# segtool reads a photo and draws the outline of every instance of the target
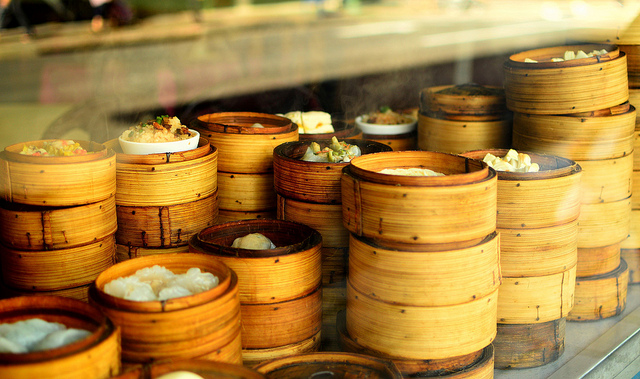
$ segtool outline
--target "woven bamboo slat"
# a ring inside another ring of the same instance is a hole
[[[332,125],[334,128],[334,132],[330,133],[299,133],[299,141],[327,140],[331,140],[334,136],[340,140],[345,139],[362,139],[362,133],[356,126],[353,120],[348,121],[332,119]]]
[[[565,317],[543,323],[515,324],[504,324],[498,323],[496,337],[493,343],[495,350],[495,368],[504,369],[538,367],[555,361],[563,354],[565,347],[565,335],[566,319]]]
[[[162,359],[187,359],[201,357],[216,351],[232,342],[240,332],[240,308],[237,275],[222,262],[204,254],[180,253],[157,255],[128,260],[117,264],[100,274],[89,291],[89,300],[122,329],[122,359],[127,362],[144,363]],[[219,278],[218,286],[198,294],[161,301],[138,302],[114,297],[105,293],[103,289],[105,284],[116,278],[132,275],[139,269],[156,265],[165,267],[175,273],[185,273],[189,268],[198,267],[203,271],[212,273]]]
[[[163,206],[148,206],[144,207],[130,206],[117,206],[118,229],[115,235],[117,243],[121,245],[149,248],[170,248],[188,245],[190,238],[201,230],[217,223],[218,219],[218,207],[217,190],[211,195],[192,202]]]
[[[322,321],[322,287],[318,287],[310,293],[299,298],[278,302],[273,302],[261,304],[241,304],[242,324],[242,345],[244,349],[258,349],[284,346],[301,342],[310,338],[321,331]]]
[[[224,210],[240,212],[246,211],[251,212],[265,211],[275,209],[276,205],[276,194],[274,188],[274,179],[273,172],[261,173],[252,173],[246,174],[222,172],[218,172],[218,186],[219,208]]]
[[[106,379],[119,372],[121,367],[119,352],[120,330],[106,317],[93,307],[80,301],[56,296],[24,296],[0,301],[0,323],[11,323],[26,319],[39,318],[49,322],[59,322],[71,328],[78,328],[88,330],[92,333],[89,337],[63,347],[46,351],[22,354],[0,354],[0,370],[4,378],[82,379],[89,378]]]
[[[323,242],[323,246],[332,247],[344,247],[349,245],[349,232],[342,224],[342,204],[321,204],[299,201],[277,195],[277,215],[278,219],[296,222],[304,224],[318,231],[322,236]]]
[[[280,195],[286,198],[305,202],[329,204],[337,204],[341,202],[341,192],[340,182],[342,169],[350,163],[339,163],[308,162],[300,160],[313,140],[305,140],[285,143],[275,148],[273,155],[274,179],[275,191]],[[359,147],[363,155],[377,152],[392,151],[389,146],[372,141],[356,140],[349,139],[340,141]],[[316,140],[322,149],[330,145],[330,141]]]
[[[567,317],[567,320],[574,321],[587,321],[603,319],[620,314],[624,309],[626,305],[629,271],[626,262],[622,259],[619,267],[610,273],[586,277],[578,277],[576,280],[574,307]]]
[[[219,209],[218,222],[220,224],[228,222],[245,220],[250,219],[277,219],[277,213],[276,209],[265,211],[230,211],[222,209]]]
[[[277,303],[298,298],[315,290],[322,281],[321,262],[321,237],[318,232],[302,224],[279,220],[245,220],[217,225],[203,230],[194,236],[190,242],[190,251],[207,253],[223,262],[236,272],[240,278],[239,289],[242,304],[262,304]],[[276,245],[276,249],[258,250],[250,250],[230,247],[234,239],[251,233],[260,233],[267,237]]]
[[[389,356],[377,351],[366,348],[357,343],[349,334],[346,327],[346,312],[343,311],[338,313],[337,322],[337,330],[339,337],[339,342],[343,351],[363,354],[391,361],[398,367],[404,377],[473,378],[493,378],[494,354],[494,348],[492,344],[482,349],[465,355],[442,359],[406,359]]]
[[[0,299],[8,298],[20,296],[32,296],[36,295],[47,296],[57,296],[69,298],[84,302],[88,302],[88,290],[91,284],[91,283],[76,287],[50,291],[43,291],[19,289],[12,288],[5,285],[4,283],[0,282]]]
[[[283,357],[304,353],[316,352],[319,351],[321,344],[321,332],[318,332],[313,336],[301,342],[283,346],[259,349],[243,349],[242,354],[244,365],[248,367],[253,367],[263,362]]]
[[[373,239],[379,244],[389,247],[393,244],[418,245],[431,244],[437,250],[443,250],[435,245],[473,245],[495,230],[496,220],[497,175],[482,162],[454,155],[420,151],[405,151],[370,154],[356,158],[343,170],[342,187],[343,224],[351,233]],[[446,174],[445,176],[427,177],[389,175],[379,173],[383,168],[422,167]]]
[[[383,135],[363,134],[362,139],[369,141],[377,142],[391,147],[393,151],[398,151],[417,150],[417,133],[415,130],[414,132],[402,134],[394,135]]]
[[[294,379],[319,376],[323,374],[338,377],[363,377],[375,379],[399,379],[403,378],[397,367],[391,362],[365,355],[351,353],[319,352],[288,356],[261,363],[254,367],[258,371],[271,377]]]
[[[327,284],[323,283],[322,294],[322,351],[341,351],[338,339],[336,319],[338,312],[346,310],[346,278],[341,282]]]
[[[640,248],[636,248],[632,249],[621,249],[621,258],[625,260],[628,265],[629,269],[629,283],[632,284],[640,283]]]
[[[298,140],[298,126],[294,124],[287,118],[268,114],[245,112],[223,112],[204,115],[193,121],[191,126],[219,150],[218,163],[219,171],[231,173],[259,173],[272,172],[273,150],[276,146],[286,142]],[[255,128],[250,126],[256,123],[262,124],[265,128]]]
[[[543,276],[510,278],[505,276],[499,290],[497,317],[499,323],[508,324],[525,324],[546,322],[567,316],[573,306],[576,277],[576,265],[565,272]]]
[[[0,259],[3,281],[7,286],[18,289],[34,291],[51,291],[77,287],[91,283],[102,272],[112,266],[115,262],[115,239],[112,234],[102,239],[86,245],[53,251],[45,250],[33,251],[17,250],[4,246],[0,247]]]
[[[55,163],[23,162],[10,160],[6,151],[0,152],[0,197],[6,201],[32,205],[59,206],[71,206],[82,205],[99,202],[115,195],[116,191],[116,153],[108,149],[106,155],[94,160],[75,162],[71,160],[68,164],[64,159],[55,161]],[[58,157],[62,158],[75,158],[73,157]]]
[[[497,215],[496,224],[497,228],[512,229],[523,229],[542,228],[569,223],[577,219],[580,212],[582,167],[574,161],[556,156],[520,151],[529,155],[532,161],[540,166],[540,171],[527,173],[498,171],[497,194]],[[501,157],[507,155],[508,149],[489,149],[464,152],[462,156],[482,160],[489,153]]]
[[[457,154],[466,151],[479,149],[498,148],[507,148],[511,146],[511,141],[512,121],[511,117],[503,118],[498,120],[480,121],[467,121],[445,120],[420,114],[418,121],[418,146],[421,150],[436,151]]]
[[[117,228],[117,221],[115,201],[114,196],[99,202],[73,207],[51,207],[29,206],[13,203],[0,202],[0,242],[6,246],[17,249],[26,250],[53,250],[81,246],[104,238],[115,233]]]
[[[464,84],[459,86],[451,85],[436,86],[423,89],[420,93],[420,109],[422,113],[440,113],[439,118],[443,119],[458,116],[493,116],[501,119],[506,111],[507,113],[504,90],[502,87],[490,86],[485,86],[473,84]]]
[[[407,305],[414,307],[443,307],[470,302],[479,298],[485,298],[497,290],[501,282],[499,251],[499,238],[494,232],[478,245],[462,249],[426,252],[389,250],[353,235],[351,236],[349,255],[349,280],[352,287],[357,291],[376,301],[391,303],[398,306]]]
[[[549,275],[563,272],[575,266],[578,260],[577,249],[577,241],[578,235],[577,220],[568,223],[544,228],[524,229],[507,229],[497,228],[497,232],[500,233],[500,263],[502,275],[508,277],[525,277]]]
[[[116,204],[124,206],[166,206],[191,202],[212,195],[217,189],[217,168],[218,150],[212,148],[207,155],[186,161],[160,164],[143,164],[117,163],[117,181]]]
[[[581,212],[578,221],[578,248],[589,248],[606,246],[621,242],[627,238],[630,228],[631,206],[630,198],[619,201],[590,204],[581,204]]]
[[[575,161],[583,168],[583,174],[581,182],[582,196],[582,204],[590,203],[613,202],[628,198],[632,193],[633,153],[624,157],[603,160],[589,161]]]
[[[628,101],[627,58],[614,45],[576,45],[574,46],[561,46],[527,51],[512,55],[504,65],[504,82],[507,106],[510,110],[532,114],[566,114],[589,111],[615,106]],[[553,57],[563,57],[565,50],[576,50],[590,51],[603,48],[609,50],[608,54],[597,57],[558,62],[540,62]],[[524,58],[531,58],[542,63],[525,63]]]
[[[135,246],[128,246],[124,245],[116,244],[116,262],[120,262],[140,257],[152,255],[161,254],[181,253],[189,251],[189,246],[187,245],[170,248],[146,248]]]
[[[586,248],[581,248],[577,249],[578,262],[576,275],[579,277],[585,277],[603,274],[613,271],[620,265],[620,243],[613,243],[615,244],[600,247]]]
[[[172,153],[152,154],[143,155],[131,154],[124,154],[120,146],[117,138],[105,142],[105,146],[116,151],[116,160],[118,163],[141,164],[147,164],[151,165],[178,162],[182,162],[202,157],[208,154],[211,149],[211,145],[207,139],[201,137],[199,141],[198,145],[195,149],[179,152]]]
[[[603,160],[622,157],[630,154],[634,148],[634,131],[637,112],[634,106],[624,113],[606,116],[582,116],[544,115],[526,114],[518,112],[514,113],[513,128],[513,145],[515,149],[541,152],[569,158],[574,160],[587,161]]]
[[[349,334],[356,342],[364,347],[378,351],[390,356],[408,359],[443,359],[468,354],[480,350],[490,344],[496,333],[497,290],[487,296],[466,303],[449,306],[429,307],[392,304],[373,299],[355,289],[348,281],[347,286],[347,298],[346,323]]]

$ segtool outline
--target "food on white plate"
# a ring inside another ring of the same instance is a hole
[[[154,119],[143,122],[131,127],[123,132],[120,137],[123,141],[146,143],[175,142],[191,138],[195,135],[186,126],[182,125],[180,120],[176,117],[170,117],[166,116],[159,116]]]
[[[482,160],[497,171],[520,172],[526,173],[527,172],[538,172],[540,168],[537,163],[532,163],[531,158],[528,154],[520,153],[513,149],[510,149],[504,157],[498,157],[488,152]]]
[[[275,244],[267,237],[259,233],[251,233],[245,236],[236,238],[233,242],[231,247],[236,248],[248,249],[253,250],[259,250],[272,249],[276,248]]]
[[[330,145],[321,149],[319,144],[316,142],[312,142],[307,148],[306,152],[300,159],[304,161],[313,162],[342,163],[346,163],[361,155],[361,149],[356,145],[347,144],[345,141],[340,141],[333,135]]]
[[[374,124],[391,125],[395,125],[411,123],[415,121],[414,119],[408,116],[394,111],[388,107],[382,107],[377,111],[373,112],[363,115],[361,121],[364,123]]]

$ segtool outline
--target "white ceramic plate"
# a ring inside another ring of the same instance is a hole
[[[198,145],[200,137],[199,133],[192,129],[188,130],[195,135],[192,137],[184,140],[168,142],[146,143],[126,141],[119,137],[118,140],[123,152],[126,154],[145,155],[152,154],[173,153],[195,149]]]
[[[415,120],[409,123],[401,124],[390,125],[386,124],[374,124],[362,122],[363,116],[358,116],[355,120],[357,126],[364,134],[379,135],[395,135],[409,133],[415,130],[417,126],[417,121]],[[411,117],[405,115],[405,117]]]

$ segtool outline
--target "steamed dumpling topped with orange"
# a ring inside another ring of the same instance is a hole
[[[301,134],[308,134],[331,133],[335,131],[332,125],[331,115],[325,112],[319,111],[311,111],[307,112],[293,111],[282,115],[298,125],[298,132]]]

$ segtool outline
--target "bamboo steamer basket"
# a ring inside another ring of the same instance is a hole
[[[574,307],[567,317],[567,320],[574,321],[587,321],[603,319],[620,314],[624,309],[626,305],[629,270],[625,261],[621,259],[620,266],[613,271],[606,274],[583,277],[577,277],[576,283]]]
[[[164,254],[133,259],[117,264],[100,274],[89,290],[89,300],[122,329],[122,361],[134,363],[144,363],[164,359],[188,359],[202,357],[209,359],[223,359],[234,354],[217,355],[217,351],[224,348],[230,344],[238,350],[242,346],[232,343],[237,339],[240,332],[240,308],[237,275],[222,262],[204,254],[181,253],[177,254]],[[210,272],[219,278],[218,286],[198,294],[161,301],[151,301],[137,302],[111,296],[103,291],[104,285],[114,279],[135,274],[137,270],[154,265],[163,266],[175,273],[183,273],[192,267],[197,267],[206,272]],[[241,355],[237,353],[232,363],[239,363]]]
[[[493,86],[485,86],[474,84],[464,84],[462,85],[447,85],[431,87],[424,89],[420,92],[420,108],[422,113],[427,114],[431,114],[441,119],[445,119],[463,121],[493,120],[502,118],[507,111],[506,105],[504,88]]]
[[[170,373],[181,371],[185,371],[199,375],[206,379],[216,379],[220,378],[233,379],[267,379],[264,375],[250,368],[237,364],[232,364],[223,362],[211,361],[199,359],[191,359],[187,360],[175,360],[150,364],[147,366],[137,368],[118,376],[112,379],[154,379]]]
[[[51,250],[75,247],[87,244],[114,234],[117,228],[117,221],[115,201],[114,196],[104,200],[90,204],[71,207],[51,207],[31,206],[14,203],[0,202],[0,243],[15,249],[26,250]]]
[[[499,297],[497,315],[499,323],[510,324],[519,324],[542,323],[565,317],[568,315],[573,306],[576,277],[576,268],[575,266],[564,272],[543,276],[510,278],[504,276],[499,291]]]
[[[322,324],[322,351],[341,351],[338,339],[337,328],[337,321],[336,319],[338,312],[346,310],[346,277],[342,282],[338,282],[325,285],[323,283]]]
[[[127,260],[145,256],[161,254],[182,253],[190,251],[188,245],[179,246],[171,248],[145,248],[137,246],[130,246],[126,245],[116,244],[116,262],[121,262]]]
[[[511,56],[504,64],[504,83],[507,107],[513,111],[531,114],[568,114],[595,110],[614,106],[628,101],[627,58],[615,45],[596,44],[551,47],[526,51]],[[562,57],[567,50],[591,51],[596,49],[606,49],[609,53],[595,57],[559,62],[550,62],[551,57]],[[525,58],[534,59],[540,63],[525,63]]]
[[[613,202],[625,199],[630,197],[632,193],[633,153],[623,157],[592,161],[576,161],[583,168],[583,174],[581,183],[582,193],[582,204],[591,203]]]
[[[122,163],[148,165],[153,165],[179,162],[183,162],[203,157],[210,153],[212,147],[207,139],[201,137],[196,148],[189,150],[179,152],[150,154],[143,155],[135,154],[124,154],[117,138],[105,142],[106,147],[112,149],[117,153],[115,162]]]
[[[389,146],[394,151],[398,151],[417,150],[417,131],[412,131],[414,132],[400,134],[390,135],[383,135],[363,134],[361,138],[368,141],[377,142]]]
[[[386,303],[370,297],[354,288],[348,280],[347,291],[346,324],[348,333],[358,344],[386,355],[408,359],[443,359],[468,354],[482,349],[491,343],[496,334],[497,288],[493,293],[466,303],[444,306],[431,307]]]
[[[216,191],[211,195],[191,202],[166,206],[117,206],[118,229],[115,234],[118,245],[135,246],[146,248],[170,248],[188,245],[189,239],[199,231],[218,222],[218,200]]]
[[[305,225],[288,221],[276,220],[245,220],[212,226],[203,230],[190,239],[190,251],[209,254],[220,260],[237,273],[240,280],[239,286],[240,300],[244,304],[264,304],[277,303],[298,298],[315,291],[321,282],[321,250],[322,238],[318,232]],[[261,250],[250,250],[230,247],[235,239],[251,233],[261,233],[272,241],[277,247],[273,249]]]
[[[33,296],[37,295],[44,296],[56,296],[74,299],[83,302],[88,302],[88,290],[91,284],[87,284],[81,286],[51,291],[43,291],[19,289],[12,288],[5,285],[0,280],[0,299],[3,299],[21,296]]]
[[[342,282],[346,279],[348,268],[348,247],[322,247],[322,275],[323,285],[327,285]]]
[[[630,226],[628,238],[627,238],[621,242],[620,247],[623,249],[629,249],[640,248],[640,209],[633,208],[631,212]]]
[[[299,133],[299,140],[302,141],[327,140],[331,140],[334,136],[340,140],[347,139],[362,139],[362,131],[359,130],[354,123],[353,120],[348,121],[340,120],[332,120],[332,124],[334,128],[334,132],[330,133]]]
[[[319,351],[321,344],[321,331],[312,336],[312,337],[300,342],[288,345],[261,349],[243,349],[242,353],[244,365],[248,367],[254,367],[262,362],[283,357],[299,354]]]
[[[219,208],[230,211],[241,212],[251,212],[275,210],[276,194],[274,188],[274,179],[273,172],[244,174],[238,173],[218,172]]]
[[[298,140],[298,126],[285,117],[261,113],[243,112],[219,112],[200,116],[191,123],[191,127],[199,132],[206,138],[219,150],[218,163],[218,171],[230,173],[259,173],[272,172],[273,148],[285,142]],[[256,123],[262,124],[265,128],[258,128],[250,127]]]
[[[577,276],[584,277],[605,274],[614,270],[620,265],[621,252],[620,243],[613,243],[615,244],[600,247],[588,248],[579,248],[577,251],[578,255]]]
[[[193,159],[174,162],[153,164],[125,163],[121,162],[117,163],[117,181],[116,204],[122,206],[167,206],[186,203],[213,195],[217,188],[217,168],[218,150],[213,146],[207,154]]]
[[[501,282],[499,251],[499,236],[493,232],[479,244],[463,249],[439,251],[403,251],[387,249],[355,235],[351,236],[349,255],[349,282],[353,289],[373,300],[400,306],[407,305],[414,307],[443,307],[466,303],[489,296],[497,290]]]
[[[323,241],[323,246],[334,247],[341,247],[348,246],[349,242],[349,231],[342,224],[342,204],[321,204],[299,201],[277,195],[277,219],[302,223],[318,231],[322,235]]]
[[[484,348],[465,355],[442,359],[407,359],[389,356],[377,351],[366,348],[357,343],[349,334],[346,327],[346,316],[344,311],[340,311],[337,317],[337,329],[340,345],[343,351],[361,354],[379,358],[393,362],[404,377],[483,378],[493,378],[493,372],[494,346],[491,344]]]
[[[497,330],[497,335],[493,343],[495,350],[495,368],[501,369],[524,368],[538,367],[555,361],[563,354],[565,347],[565,339],[566,317],[542,323],[516,324],[504,324],[498,323]]]
[[[341,200],[341,187],[340,182],[343,168],[347,166],[350,162],[338,163],[310,162],[300,160],[312,142],[318,143],[322,149],[330,145],[330,140],[305,140],[285,143],[275,148],[273,153],[274,179],[275,190],[277,194],[288,199],[304,202],[327,204],[339,204]],[[348,139],[340,141],[351,145],[355,145],[360,148],[362,155],[378,152],[391,151],[390,147],[380,143],[369,141]]]
[[[391,362],[369,356],[351,353],[317,352],[289,356],[271,360],[261,363],[253,368],[269,377],[278,378],[312,378],[318,376],[325,376],[342,378],[347,377],[363,377],[375,379],[401,379],[402,375],[396,366]]]
[[[23,204],[60,207],[82,205],[99,202],[115,195],[116,191],[115,152],[106,149],[104,145],[86,141],[76,141],[84,148],[93,153],[77,156],[56,157],[30,156],[19,154],[24,144],[29,145],[41,146],[46,140],[19,143],[7,147],[0,154],[0,197],[6,201]]]
[[[496,228],[500,235],[500,265],[503,276],[512,278],[523,277],[541,276],[563,272],[575,266],[578,261],[578,236],[577,219],[567,223],[549,227],[528,229],[510,229]]]
[[[229,222],[246,220],[249,219],[277,219],[277,213],[276,209],[265,211],[230,211],[222,209],[219,209],[218,224],[221,224]]]
[[[421,113],[418,120],[418,146],[421,150],[436,151],[457,154],[466,151],[479,149],[496,148],[507,148],[511,146],[512,134],[512,118],[509,116],[497,120],[479,121],[464,121],[435,118]]]
[[[542,152],[565,157],[579,161],[596,161],[623,157],[630,154],[634,149],[634,134],[636,115],[636,107],[629,106],[625,113],[603,116],[538,115],[515,112],[514,116],[513,129],[513,146],[518,149]]]
[[[99,240],[82,246],[52,251],[46,250],[17,250],[0,245],[0,261],[4,285],[17,289],[33,291],[50,291],[67,289],[89,284],[102,272],[112,266],[115,262],[115,237],[111,235]]]
[[[519,151],[530,156],[533,163],[537,163],[540,167],[540,171],[527,173],[515,172],[497,171],[497,216],[496,223],[498,229],[524,229],[543,228],[565,224],[577,220],[580,211],[582,167],[574,161],[561,157],[523,151]],[[502,158],[508,153],[508,149],[489,149],[464,152],[462,156],[481,160],[489,153]]]
[[[285,346],[308,340],[321,331],[322,317],[322,290],[319,285],[314,291],[295,299],[261,304],[241,304],[242,324],[242,345],[244,349],[267,349],[272,347]]]
[[[640,283],[640,248],[636,248],[632,249],[621,249],[621,258],[625,260],[628,265],[629,269],[629,284],[635,284]]]
[[[589,204],[583,203],[578,221],[578,248],[589,248],[606,246],[621,242],[626,239],[629,233],[631,212],[631,203],[630,197],[619,201]]]
[[[59,322],[71,328],[78,328],[88,330],[92,333],[89,337],[62,347],[45,351],[22,354],[0,354],[0,371],[5,378],[82,379],[89,378],[106,379],[118,374],[121,367],[119,352],[120,346],[120,329],[94,307],[80,301],[56,296],[23,296],[0,301],[0,323],[10,323],[33,318],[39,318],[49,322]]]
[[[483,162],[449,154],[419,151],[370,153],[354,159],[351,164],[343,169],[342,192],[343,225],[352,233],[372,239],[377,243],[388,247],[401,246],[429,245],[435,250],[460,246],[470,246],[476,244],[495,230],[497,201],[497,174]],[[423,177],[390,175],[378,173],[382,168],[422,167],[446,174],[438,177]]]

